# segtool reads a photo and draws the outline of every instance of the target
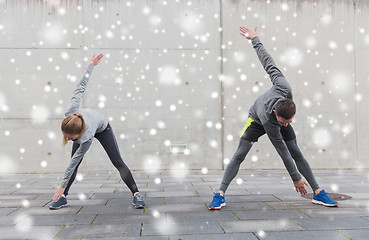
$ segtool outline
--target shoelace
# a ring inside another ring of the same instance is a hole
[[[142,201],[143,199],[143,198],[142,194],[137,194],[135,195],[138,201]]]
[[[218,194],[214,194],[214,197],[213,202],[215,202],[215,200],[220,200],[221,199],[220,196],[222,195]]]
[[[60,198],[52,202],[57,202],[63,198],[66,198],[64,197],[60,197]]]

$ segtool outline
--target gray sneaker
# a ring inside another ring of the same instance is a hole
[[[140,193],[136,193],[135,195],[134,193],[133,203],[132,203],[136,209],[139,209],[144,208],[145,205],[142,194]]]
[[[66,197],[63,196],[61,197],[57,200],[52,202],[52,203],[49,207],[50,210],[54,210],[62,208],[67,206],[67,201]]]

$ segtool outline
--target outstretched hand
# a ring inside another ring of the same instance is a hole
[[[248,28],[241,26],[240,29],[241,33],[240,34],[245,37],[249,40],[251,40],[255,37],[257,36],[257,28],[256,26],[254,31],[248,29]]]
[[[94,66],[95,66],[99,63],[103,56],[103,54],[99,54],[96,58],[94,54],[93,56],[89,61],[90,64]]]
[[[55,201],[59,199],[61,197],[65,190],[66,189],[60,186],[55,193],[53,197],[53,201]]]
[[[301,195],[305,195],[307,192],[307,191],[304,185],[309,186],[307,182],[302,178],[300,181],[294,183],[295,188],[298,193],[299,191]]]

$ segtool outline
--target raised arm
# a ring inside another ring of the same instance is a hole
[[[259,59],[268,75],[269,75],[273,84],[273,85],[277,84],[278,77],[282,77],[286,81],[282,73],[277,67],[273,59],[269,53],[266,50],[257,35],[257,28],[253,31],[245,27],[240,27],[241,35],[247,38],[248,40],[252,40],[252,43],[255,50]]]
[[[89,64],[82,78],[76,87],[76,88],[71,99],[69,104],[65,112],[65,116],[68,116],[76,112],[79,107],[80,107],[80,103],[89,79],[93,69],[100,61],[103,56],[102,54],[99,54],[96,58],[95,55],[90,59]]]

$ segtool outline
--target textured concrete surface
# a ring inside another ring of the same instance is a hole
[[[368,123],[369,111],[367,107],[369,84],[367,66],[369,55],[369,4],[367,0],[310,1],[230,0],[155,1],[151,0],[119,1],[56,0],[50,1],[28,0],[0,1],[0,53],[3,60],[0,65],[0,162],[0,173],[46,173],[63,171],[69,162],[70,145],[65,152],[60,149],[61,140],[60,123],[69,99],[92,54],[102,52],[106,56],[94,71],[81,106],[97,110],[108,118],[114,130],[124,158],[131,169],[140,170],[147,168],[174,169],[183,164],[187,169],[222,169],[225,161],[231,158],[237,146],[238,139],[248,115],[249,108],[257,96],[272,86],[251,46],[238,32],[239,25],[258,26],[260,38],[292,86],[298,111],[294,124],[300,147],[313,168],[369,168]],[[249,169],[282,169],[284,165],[265,136],[254,146],[242,167]],[[85,170],[114,170],[102,148],[95,142],[80,167]],[[186,154],[172,154],[170,144],[186,144]]]
[[[338,208],[329,208],[312,204],[310,200],[303,198],[296,193],[285,171],[251,171],[241,170],[237,177],[243,180],[241,184],[232,183],[226,196],[227,206],[219,211],[208,211],[207,206],[211,201],[213,192],[219,185],[224,171],[210,171],[205,174],[199,171],[189,171],[181,178],[168,171],[153,173],[133,172],[140,190],[145,195],[146,209],[134,209],[131,204],[132,197],[128,189],[121,181],[117,172],[81,172],[80,180],[73,184],[68,199],[69,207],[52,211],[47,208],[60,179],[61,174],[16,174],[0,175],[0,239],[143,239],[168,239],[172,240],[187,239],[304,239],[367,239],[369,228],[369,190],[368,186],[369,176],[366,172],[349,170],[341,171],[325,170],[315,171],[319,184],[329,192],[343,193],[352,196],[352,200],[340,201]]]

